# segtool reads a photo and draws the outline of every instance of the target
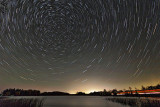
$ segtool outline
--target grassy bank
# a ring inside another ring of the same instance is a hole
[[[144,98],[132,98],[124,97],[125,98],[120,97],[122,98],[118,97],[116,98],[114,97],[110,98],[107,98],[107,100],[114,102],[123,104],[124,105],[128,105],[132,107],[134,106],[135,107],[135,106],[138,107],[160,107],[160,100],[156,99]]]
[[[0,107],[42,107],[43,105],[43,103],[44,99],[25,99],[27,98],[19,99],[13,99],[3,98],[1,99],[0,100]]]

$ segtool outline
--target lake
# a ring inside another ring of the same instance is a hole
[[[42,99],[40,98],[45,98],[44,105],[43,107],[129,107],[118,103],[114,103],[110,101],[108,101],[107,102],[106,97],[94,96],[48,96],[46,97],[9,97],[12,98],[38,98]]]

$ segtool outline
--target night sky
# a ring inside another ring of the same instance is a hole
[[[42,91],[66,91],[71,93],[75,93],[78,91],[90,92],[91,91],[99,91],[105,89],[127,89],[130,85],[133,89],[136,87],[140,89],[143,84],[144,86],[151,85],[155,85],[160,83],[160,0],[1,0],[0,3],[0,91],[7,88],[37,89]]]

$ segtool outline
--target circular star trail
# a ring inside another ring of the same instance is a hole
[[[76,84],[81,84],[87,87],[87,84],[100,84],[99,87],[121,87],[116,85],[123,83],[122,87],[126,87],[131,84],[138,87],[137,82],[141,83],[145,83],[147,79],[151,80],[148,84],[154,84],[159,78],[155,75],[159,75],[160,65],[160,11],[160,0],[145,0],[141,1],[137,0],[31,0],[5,0],[0,2],[0,55],[0,71],[2,82],[6,86],[10,86],[10,83],[5,81],[11,81],[18,86],[23,86],[21,81],[25,81],[25,83],[39,86],[43,86],[47,84],[50,88],[55,87],[60,90],[69,84],[72,87],[81,87]]]

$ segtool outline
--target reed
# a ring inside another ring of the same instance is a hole
[[[128,97],[124,98],[116,98],[112,97],[114,98],[107,98],[107,100],[114,102],[124,104],[122,105],[127,105],[133,107],[133,106],[136,107],[134,106],[139,107],[160,107],[160,100],[156,99],[151,99],[153,98],[149,99],[151,98],[126,98]]]
[[[19,99],[10,99],[6,98],[4,99],[0,99],[0,107],[43,107],[43,105],[44,99],[38,99],[34,98],[30,99],[25,98]]]

